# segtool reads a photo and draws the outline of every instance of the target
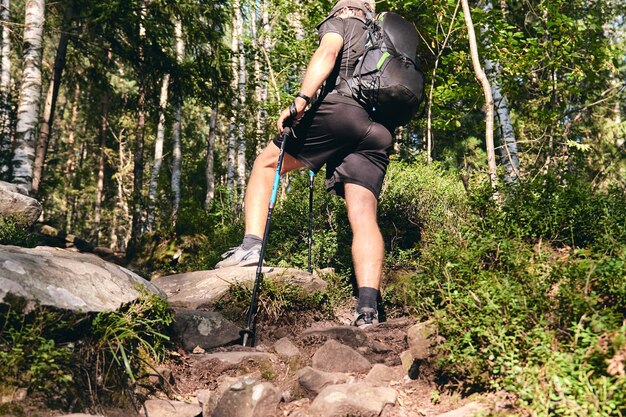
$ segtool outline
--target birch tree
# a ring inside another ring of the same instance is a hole
[[[237,155],[237,132],[238,114],[240,107],[239,97],[237,93],[238,83],[238,68],[239,62],[237,56],[240,49],[242,27],[241,6],[239,0],[233,0],[233,7],[231,38],[232,62],[231,60],[232,81],[231,86],[234,97],[232,101],[231,114],[227,147],[227,173],[226,186],[233,202],[236,195],[235,187]]]
[[[175,98],[175,103],[173,116],[172,135],[173,156],[172,165],[172,170],[171,187],[173,195],[173,211],[172,215],[173,223],[175,225],[180,203],[180,189],[181,167],[181,160],[182,156],[181,145],[182,101],[181,79],[176,83]],[[182,64],[184,56],[184,44],[182,32],[182,24],[179,18],[175,23],[176,52],[176,56],[178,64]]]
[[[238,85],[239,107],[237,147],[237,210],[240,209],[243,203],[243,198],[245,190],[246,178],[246,161],[245,157],[246,153],[246,121],[243,115],[246,104],[246,84],[247,80],[246,57],[243,40],[243,24],[241,16],[239,18],[239,24],[237,28],[240,41],[238,51],[239,64],[238,67]],[[253,21],[255,19],[251,17]]]
[[[478,53],[476,37],[472,20],[471,13],[467,0],[461,0],[463,11],[468,33],[471,58],[475,75],[482,87],[485,100],[485,111],[486,117],[485,138],[487,153],[489,178],[494,192],[494,198],[498,198],[497,191],[497,171],[495,157],[495,153],[493,137],[494,117],[494,110],[493,99],[490,85],[485,73],[480,64]]]
[[[43,32],[45,20],[45,0],[27,0],[25,4],[25,22],[22,53],[23,61],[23,71],[17,115],[17,120],[15,138],[15,147],[12,161],[13,171],[13,182],[24,186],[26,190],[30,193],[32,189],[33,165],[35,154],[35,144],[37,125],[39,118],[39,108],[41,92],[41,64],[43,44]]]
[[[151,174],[148,192],[148,197],[147,218],[145,228],[147,232],[152,231],[154,225],[155,215],[155,205],[158,188],[158,178],[163,159],[163,149],[165,134],[166,112],[168,101],[168,95],[170,75],[171,74],[167,73],[163,76],[160,94],[159,105],[159,117],[155,142],[154,147],[154,159]]]
[[[8,179],[10,168],[10,154],[12,142],[11,131],[10,109],[11,91],[11,60],[10,54],[11,50],[10,21],[10,0],[2,0],[0,14],[0,19],[2,22],[2,37],[0,79],[0,175],[0,179]]]
[[[487,58],[483,61],[486,73],[489,78],[495,107],[495,112],[498,117],[499,126],[498,131],[500,139],[500,159],[506,171],[505,180],[508,183],[516,182],[519,176],[519,160],[517,148],[517,143],[513,126],[510,115],[508,102],[500,86],[499,79],[501,75],[501,68],[499,62]],[[489,13],[493,7],[491,0],[487,0],[483,6],[483,11]],[[481,30],[486,42],[489,43],[488,31],[486,27]],[[506,5],[502,4],[502,13],[504,17],[506,13]]]

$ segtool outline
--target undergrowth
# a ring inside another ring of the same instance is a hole
[[[472,210],[455,233],[443,228],[421,247],[416,270],[395,285],[394,296],[410,304],[417,314],[435,316],[443,342],[438,347],[438,365],[450,383],[466,391],[493,389],[502,389],[518,394],[521,409],[539,416],[619,416],[626,414],[626,281],[626,236],[623,225],[626,218],[624,191],[595,192],[583,181],[573,178],[557,181],[550,175],[509,190],[505,203],[500,208],[493,203],[488,192],[472,195]]]
[[[42,401],[48,406],[54,408],[78,410],[96,407],[101,403],[114,404],[132,404],[142,382],[151,371],[153,366],[166,358],[168,340],[166,329],[174,319],[172,313],[163,299],[143,291],[141,298],[114,311],[90,315],[57,311],[40,306],[25,313],[24,305],[17,301],[2,306],[0,337],[0,391],[10,391],[21,388],[27,389],[31,397]]]

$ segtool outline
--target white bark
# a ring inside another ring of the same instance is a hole
[[[43,33],[45,18],[45,0],[27,0],[25,7],[25,23],[23,43],[23,73],[20,91],[15,139],[15,148],[12,162],[13,168],[13,182],[22,185],[30,192],[32,187],[33,164],[35,155],[35,144],[39,114],[39,108],[41,92],[41,64],[43,44]]]
[[[493,62],[489,59],[485,59],[485,71],[489,78],[495,107],[496,115],[498,116],[499,126],[500,144],[499,148],[500,154],[500,159],[505,168],[506,173],[505,180],[508,183],[516,182],[519,177],[519,162],[516,139],[506,97],[503,93],[498,81],[501,74],[501,69],[498,62]],[[482,8],[487,13],[493,9],[492,0],[487,0]],[[503,17],[506,15],[506,4],[501,4]],[[486,42],[490,42],[488,38],[485,34],[488,30],[484,28],[483,33]]]
[[[485,100],[486,126],[485,138],[488,163],[488,169],[489,177],[494,193],[494,199],[498,199],[497,184],[497,171],[495,159],[495,151],[493,138],[494,116],[494,110],[493,99],[489,82],[481,66],[478,54],[476,38],[470,10],[467,0],[461,0],[465,20],[467,28],[472,62],[475,75],[482,87]]]
[[[180,203],[180,188],[181,166],[182,151],[181,150],[181,134],[182,112],[182,94],[179,81],[175,99],[175,105],[173,117],[172,135],[173,149],[173,158],[172,171],[171,186],[173,194],[173,211],[172,216],[174,225],[176,222],[176,218]],[[184,57],[184,41],[182,35],[182,25],[180,20],[177,20],[175,25],[176,33],[176,52],[178,64],[181,64]]]
[[[211,111],[209,127],[208,143],[206,161],[206,172],[205,170],[207,187],[205,201],[205,209],[209,211],[215,194],[215,184],[214,161],[214,156],[216,132],[216,125],[218,113],[218,107],[216,103]]]
[[[11,47],[11,40],[9,24],[10,20],[10,0],[2,0],[0,15],[0,19],[3,23],[2,30],[1,64],[0,75],[0,98],[1,102],[0,107],[0,178],[7,179],[10,169],[9,165],[10,161],[10,153],[12,141],[10,119],[11,63],[10,57]]]
[[[148,193],[148,199],[147,218],[145,227],[147,231],[152,231],[154,225],[155,213],[155,203],[157,195],[158,182],[158,178],[163,158],[163,147],[165,135],[165,116],[168,100],[168,94],[170,74],[164,74],[162,81],[159,104],[159,118],[155,143],[154,158]]]
[[[235,189],[237,154],[238,113],[240,110],[238,92],[238,61],[239,45],[241,42],[240,35],[241,31],[240,28],[242,24],[240,5],[239,0],[233,0],[233,9],[231,41],[232,59],[231,63],[232,79],[231,85],[233,96],[227,150],[227,179],[226,183],[229,194],[234,198],[235,196]]]
[[[245,135],[246,127],[246,117],[239,117],[238,126],[237,151],[237,177],[238,201],[237,208],[241,207],[245,190],[246,180],[246,161],[245,157],[246,151],[246,139]],[[239,45],[239,73],[238,82],[239,104],[239,109],[240,113],[244,111],[246,103],[246,57],[243,42],[243,25],[239,16],[240,23],[238,27],[239,34],[238,36],[240,40]]]

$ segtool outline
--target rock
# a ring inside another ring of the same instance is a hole
[[[21,221],[27,226],[32,225],[39,217],[43,209],[41,204],[35,199],[28,196],[27,190],[20,186],[0,181],[0,216],[13,216],[16,220]]]
[[[354,382],[355,378],[344,373],[334,372],[324,372],[308,366],[298,371],[297,376],[300,387],[308,397],[313,398],[319,394],[327,386]]]
[[[151,400],[147,400],[144,405],[145,409],[145,417],[198,417],[202,415],[202,408],[196,404],[191,404],[180,401],[172,401],[166,400],[155,399]]]
[[[394,389],[386,387],[375,387],[365,383],[354,383],[350,384],[345,384],[328,386],[316,397],[308,411],[311,416],[328,417],[340,417],[352,415],[363,417],[370,417],[379,416],[387,404],[394,405],[396,401],[397,394]]]
[[[184,309],[175,309],[175,318],[174,329],[183,346],[186,351],[192,351],[197,347],[204,349],[209,349],[234,343],[240,339],[240,328],[231,322],[227,320],[218,312],[213,312]]]
[[[391,367],[381,364],[375,364],[367,375],[364,381],[374,386],[388,386],[389,382],[394,381],[400,381],[403,377],[403,371],[401,367]]]
[[[327,287],[327,282],[320,278],[317,272],[309,273],[309,272],[293,268],[272,268],[274,269],[264,276],[266,278],[270,278],[275,280],[289,282],[310,292],[314,292],[325,291]]]
[[[323,337],[327,339],[334,339],[346,345],[356,348],[370,344],[369,343],[369,339],[364,331],[354,326],[336,326],[334,327],[315,329],[317,328],[311,328],[304,331],[301,335],[303,337]]]
[[[212,411],[211,416],[216,417],[272,417],[276,415],[278,405],[281,399],[281,392],[272,384],[268,382],[260,382],[253,378],[247,377],[233,384],[223,393],[216,406]]]
[[[342,344],[331,338],[320,348],[314,354],[312,360],[312,366],[316,369],[329,372],[347,372],[364,373],[370,370],[372,365],[365,357],[350,347]]]
[[[274,362],[277,360],[276,356],[265,352],[245,351],[237,351],[233,352],[220,352],[200,355],[195,361],[199,364],[204,364],[211,361],[217,361],[223,363],[221,364],[238,366],[245,361],[253,360],[260,361],[269,361]]]
[[[434,336],[436,333],[436,326],[433,321],[428,321],[419,323],[412,326],[408,329],[407,336],[407,340],[411,354],[415,360],[426,360],[431,354],[431,350],[434,340]]]
[[[462,407],[445,413],[439,414],[435,417],[470,417],[474,416],[480,412],[486,411],[488,408],[487,406],[478,402],[473,401],[467,404]]]
[[[0,246],[0,302],[7,303],[10,296],[24,299],[30,308],[37,304],[68,310],[86,312],[98,312],[118,309],[122,304],[136,300],[142,294],[137,286],[142,286],[152,293],[159,295],[164,295],[156,286],[127,269],[103,260],[94,255],[78,253],[55,248],[41,247],[31,249],[12,246]]]
[[[300,351],[290,339],[285,336],[274,343],[274,349],[279,356],[290,358],[296,357],[300,356]]]
[[[409,350],[401,352],[400,356],[402,367],[404,371],[411,379],[416,379],[419,374],[419,369],[420,361],[416,361]]]
[[[74,248],[80,251],[87,252],[92,252],[97,254],[101,257],[107,258],[111,258],[111,256],[103,256],[104,254],[102,250],[96,251],[92,244],[76,236],[57,229],[49,225],[41,225],[38,230],[40,237],[41,242],[42,240],[44,246],[48,246],[66,248]]]
[[[231,267],[212,270],[198,271],[155,278],[152,282],[162,290],[167,295],[168,299],[173,305],[195,309],[211,305],[226,294],[231,285],[251,283],[256,279],[256,266],[250,267]],[[271,278],[278,280],[289,281],[311,291],[317,291],[325,288],[326,283],[315,274],[311,274],[293,269],[279,268],[263,268],[264,279]],[[306,275],[307,279],[302,278]]]

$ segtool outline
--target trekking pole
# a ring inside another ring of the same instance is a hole
[[[309,218],[308,241],[308,267],[307,269],[310,274],[312,271],[312,265],[311,261],[312,251],[312,234],[313,212],[313,203],[314,181],[314,177],[315,173],[311,170],[309,172]]]
[[[284,158],[285,144],[290,133],[290,128],[285,128],[281,134],[282,138],[274,180],[271,196],[268,209],[268,213],[260,251],[260,256],[256,271],[256,277],[253,289],[251,303],[247,316],[246,327],[240,332],[242,335],[242,345],[246,347],[249,339],[253,341],[255,337],[255,333],[252,327],[255,319],[256,301],[258,289],[263,278],[262,270],[264,257],[267,244],[271,217],[276,200],[280,180],[282,164]]]

